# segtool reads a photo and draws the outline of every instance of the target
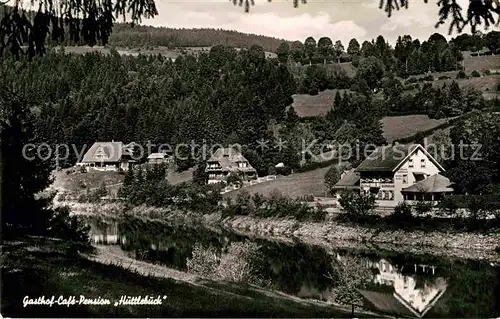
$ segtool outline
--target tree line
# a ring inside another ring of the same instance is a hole
[[[421,43],[419,39],[414,39],[409,35],[399,36],[393,48],[381,34],[375,40],[360,42],[354,38],[349,41],[347,47],[338,39],[334,43],[330,37],[322,37],[317,40],[312,37],[306,38],[304,42],[296,41],[292,43],[282,42],[276,51],[279,60],[283,63],[290,61],[303,64],[321,64],[347,62],[351,61],[355,67],[359,66],[361,61],[367,58],[376,59],[387,71],[391,71],[400,76],[405,76],[420,74],[427,72],[440,72],[457,70],[461,69],[460,63],[463,59],[461,51],[471,50],[476,51],[486,47],[495,53],[500,47],[500,32],[492,31],[486,34],[477,33],[473,35],[464,34],[448,41],[442,34],[434,33],[425,41]]]
[[[115,46],[136,48],[153,47],[162,46],[172,48],[197,47],[211,47],[217,45],[223,45],[238,48],[249,48],[253,45],[257,45],[263,48],[267,52],[275,52],[280,44],[284,40],[266,36],[252,34],[248,34],[231,30],[200,28],[189,29],[187,28],[175,28],[144,26],[136,26],[132,27],[126,24],[116,24],[110,37],[109,44]]]

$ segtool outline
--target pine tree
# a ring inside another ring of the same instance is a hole
[[[8,91],[4,88],[0,88],[0,131],[1,137],[0,150],[1,160],[0,165],[2,197],[1,205],[2,217],[2,229],[5,234],[10,228],[18,229],[18,233],[27,232],[33,234],[45,234],[48,228],[49,220],[53,212],[47,207],[51,199],[36,199],[35,195],[44,190],[51,182],[51,172],[54,162],[47,150],[42,151],[38,156],[36,147],[24,147],[31,144],[39,145],[33,118],[25,100]]]

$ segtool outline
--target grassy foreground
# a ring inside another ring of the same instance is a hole
[[[349,317],[350,312],[334,308],[327,305],[281,297],[276,293],[251,290],[239,285],[239,289],[234,289],[234,284],[219,282],[215,283],[197,284],[170,279],[144,276],[117,266],[98,263],[81,256],[72,244],[61,241],[37,238],[31,238],[19,241],[8,241],[3,243],[2,252],[2,288],[1,311],[2,316],[15,317]],[[100,297],[111,300],[111,305],[35,306],[23,307],[23,298],[28,295],[30,299],[44,296],[49,299],[53,294],[56,299],[62,294],[65,298],[74,295],[78,301],[80,295],[93,299]],[[161,305],[116,306],[112,305],[123,295],[134,296],[168,296]]]

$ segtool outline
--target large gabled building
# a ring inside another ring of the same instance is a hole
[[[133,158],[135,143],[125,144],[121,142],[95,142],[85,154],[82,160],[78,165],[83,166],[87,168],[104,171],[117,171],[121,170],[125,171],[129,170],[136,161]]]
[[[418,200],[439,201],[444,194],[453,192],[450,181],[440,174],[446,170],[419,144],[407,145],[398,144],[379,147],[372,153],[353,171],[347,172],[335,186],[338,196],[344,189],[355,189],[365,193],[373,193],[376,197],[379,206],[394,206],[405,200]]]
[[[208,184],[223,182],[231,173],[237,174],[245,180],[255,178],[257,177],[257,172],[250,164],[246,158],[237,150],[233,148],[219,148],[210,158],[207,162],[207,164],[205,172],[208,173]]]

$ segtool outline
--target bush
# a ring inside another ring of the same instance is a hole
[[[253,261],[258,259],[260,246],[254,242],[247,241],[243,242],[231,242],[225,253],[220,253],[213,247],[204,247],[197,243],[193,248],[192,253],[192,257],[187,259],[186,266],[189,272],[213,280],[225,280],[235,282],[244,282],[253,284],[262,285],[262,280],[257,276],[252,267]]]
[[[317,85],[313,85],[309,88],[308,93],[310,95],[318,95],[319,93],[319,91],[317,87],[315,86]]]
[[[291,174],[292,168],[288,166],[283,166],[285,167],[279,167],[275,169],[275,174],[281,175],[286,175],[284,176]],[[270,174],[273,175],[275,175],[274,174]]]
[[[430,74],[422,78],[423,81],[434,81],[434,76]]]
[[[99,198],[104,197],[108,195],[109,195],[109,193],[106,187],[106,186],[105,182],[102,182],[99,188],[95,191],[94,195],[95,197],[101,199]]]
[[[408,83],[410,84],[406,84],[403,89],[408,91],[409,90],[415,90],[420,88],[420,87],[418,83]]]
[[[241,186],[243,181],[242,182],[242,178],[238,175],[240,174],[234,173],[230,173],[228,177],[226,179],[227,184],[230,185]]]
[[[487,75],[491,75],[491,71],[488,69],[484,69],[483,72],[483,74],[489,76]]]
[[[481,77],[481,75],[477,70],[473,70],[475,71],[472,71],[471,76],[474,77]]]
[[[439,212],[440,214],[450,218],[454,218],[456,216],[458,208],[459,208],[456,198],[453,196],[446,196],[439,202],[438,206]]]
[[[375,208],[375,197],[371,194],[362,194],[358,192],[354,191],[346,191],[342,193],[338,203],[342,206],[342,210],[350,216],[356,219],[360,216],[366,215],[370,212]]]
[[[90,240],[89,239],[89,235],[90,227],[79,220],[78,220],[77,216],[70,216],[70,208],[66,206],[55,208],[53,215],[49,221],[49,225],[48,232],[50,236],[52,236],[64,239],[71,240],[88,244]]]
[[[322,207],[314,207],[310,205],[302,199],[292,199],[284,196],[277,190],[273,190],[268,198],[256,193],[252,198],[247,192],[241,192],[236,198],[235,202],[229,202],[227,207],[224,208],[221,213],[223,218],[230,217],[237,215],[251,215],[262,218],[268,218],[272,217],[283,218],[290,217],[300,221],[310,220],[313,221],[321,221],[325,220],[327,213]]]
[[[456,77],[456,79],[466,79],[468,78],[464,71],[462,70],[460,71],[459,71]]]
[[[207,278],[212,278],[214,275],[218,266],[219,261],[219,257],[217,255],[217,251],[212,247],[204,247],[197,243],[193,248],[191,258],[187,258],[186,265],[188,272]]]
[[[331,194],[335,185],[341,178],[341,174],[338,167],[336,165],[332,165],[329,170],[325,173],[324,180],[326,187],[330,194]]]
[[[332,266],[333,272],[325,276],[335,282],[335,287],[333,290],[334,301],[346,304],[351,304],[362,303],[363,299],[362,295],[359,293],[358,289],[365,287],[373,275],[372,271],[368,266],[367,259],[353,254],[348,254],[340,257],[340,260],[332,260]]]
[[[413,217],[412,212],[412,207],[406,202],[400,202],[394,209],[393,216],[403,220],[404,219],[409,219]]]
[[[432,211],[433,206],[431,202],[420,200],[413,207],[417,215],[421,216],[426,214]]]
[[[483,200],[477,196],[467,196],[467,210],[469,214],[469,229],[475,229],[478,227],[479,221],[485,219],[490,213],[494,211],[492,204],[488,201]]]

